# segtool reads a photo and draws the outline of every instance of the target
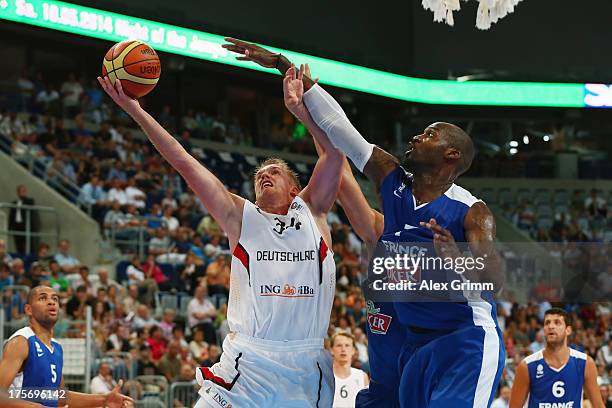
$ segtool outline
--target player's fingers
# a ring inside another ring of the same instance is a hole
[[[298,72],[297,79],[299,79],[301,81],[303,78],[304,69],[304,65],[302,63],[300,66],[299,74]]]
[[[222,47],[232,52],[243,54],[244,54],[245,50],[245,48],[230,44],[223,44]]]
[[[429,221],[430,224],[435,225],[437,224],[437,222],[435,218],[431,218]]]
[[[241,46],[249,45],[249,44],[240,40],[230,37],[225,37],[224,40],[233,44],[238,45],[243,45]]]
[[[253,60],[249,57],[243,56],[239,56],[235,58],[238,60],[245,61],[251,61]]]
[[[304,68],[305,72],[305,75],[310,78],[311,77],[311,73],[310,68],[308,63],[306,63]]]

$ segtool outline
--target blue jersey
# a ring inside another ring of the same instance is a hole
[[[431,230],[420,226],[420,221],[427,222],[433,217],[440,226],[450,231],[456,242],[465,242],[464,219],[471,206],[480,201],[465,189],[454,184],[442,195],[429,203],[418,205],[412,191],[412,175],[399,166],[384,179],[380,191],[384,216],[384,231],[379,241],[383,243],[401,242],[406,243],[427,243],[428,250],[433,250],[433,236]],[[496,327],[496,309],[491,292],[478,292],[475,297],[472,291],[470,300],[460,296],[452,302],[395,302],[394,305],[399,321],[404,325],[440,330],[450,330],[468,326]]]
[[[37,337],[30,327],[25,327],[15,332],[9,339],[19,336],[21,336],[27,339],[29,349],[27,358],[24,364],[22,372],[18,373],[13,382],[13,386],[17,389],[30,389],[59,390],[62,378],[63,358],[63,351],[61,345],[52,338],[52,348],[50,349]],[[37,402],[50,407],[57,407],[57,402],[37,400]]]
[[[529,376],[529,389],[528,408],[581,408],[582,394],[587,356],[583,353],[574,349],[570,348],[570,356],[568,362],[562,367],[558,369],[554,369],[547,364],[544,358],[542,350],[525,358],[524,362],[527,364]]]

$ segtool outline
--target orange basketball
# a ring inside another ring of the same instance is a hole
[[[123,90],[129,96],[133,98],[139,98],[147,94],[153,90],[159,79],[161,71],[161,66],[159,58],[156,52],[149,45],[137,40],[128,40],[117,43],[109,49],[104,58],[102,68],[102,76],[108,76],[114,86],[116,80],[120,79]]]

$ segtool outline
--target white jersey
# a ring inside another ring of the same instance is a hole
[[[327,246],[306,203],[299,197],[294,198],[286,215],[266,213],[249,201],[245,200],[240,238],[232,256],[230,291],[228,307],[228,322],[231,331],[260,339],[283,341],[311,339],[323,339],[327,332],[335,289],[335,264],[331,251]]]
[[[355,400],[359,391],[365,388],[365,372],[359,369],[351,367],[351,372],[349,376],[343,379],[334,375],[335,379],[335,391],[333,403],[333,408],[355,408]]]

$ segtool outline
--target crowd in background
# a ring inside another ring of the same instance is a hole
[[[221,342],[228,332],[226,303],[229,290],[230,258],[228,242],[222,230],[179,176],[146,142],[134,137],[127,117],[106,103],[97,82],[82,83],[71,74],[58,88],[44,81],[31,80],[24,74],[19,80],[21,106],[17,110],[0,110],[0,133],[10,140],[12,154],[18,160],[27,154],[42,160],[50,184],[60,185],[68,179],[78,187],[78,202],[90,207],[92,217],[98,222],[102,235],[118,245],[127,258],[120,273],[104,267],[85,265],[71,254],[70,242],[62,239],[55,254],[44,241],[32,246],[32,253],[8,253],[5,241],[0,240],[0,289],[13,285],[35,286],[46,282],[59,292],[65,316],[74,320],[83,320],[86,306],[92,306],[98,357],[110,352],[131,352],[137,361],[136,375],[159,374],[171,381],[192,381],[196,366],[211,366],[219,359]],[[341,208],[335,205],[328,217],[332,232],[333,250],[337,266],[337,290],[333,303],[329,335],[343,331],[355,336],[357,347],[354,365],[368,372],[368,361],[366,329],[367,310],[360,286],[361,242],[352,231]],[[596,191],[585,197],[573,197],[566,213],[557,214],[552,225],[540,225],[536,213],[528,202],[504,211],[514,223],[541,241],[568,242],[601,242],[610,221],[606,198]],[[541,299],[528,305],[502,300],[497,310],[506,345],[508,362],[502,378],[502,387],[512,385],[515,367],[524,357],[544,347],[542,330],[543,314],[555,299]],[[612,348],[610,303],[562,305],[572,314],[574,331],[570,343],[595,358],[598,369],[598,384],[608,388],[612,378]],[[157,115],[158,121],[178,134],[178,139],[188,151],[192,151],[190,137],[195,136],[226,143],[249,143],[250,137],[237,120],[226,121],[191,109],[178,121],[167,106]],[[249,168],[235,168],[232,174],[218,174],[233,192],[252,200],[253,192]],[[302,127],[279,123],[274,129],[270,147],[279,148],[286,145],[288,139],[302,144],[306,135]],[[4,314],[8,321],[23,318],[24,292],[3,291]],[[184,309],[162,308],[159,299],[164,293],[185,294],[191,298]],[[102,390],[112,368],[101,364],[95,385]],[[67,327],[58,323],[56,336],[69,335]],[[17,116],[16,111],[31,113],[25,122]],[[71,118],[71,126],[66,128],[63,118]],[[88,123],[100,125],[95,132]]]

